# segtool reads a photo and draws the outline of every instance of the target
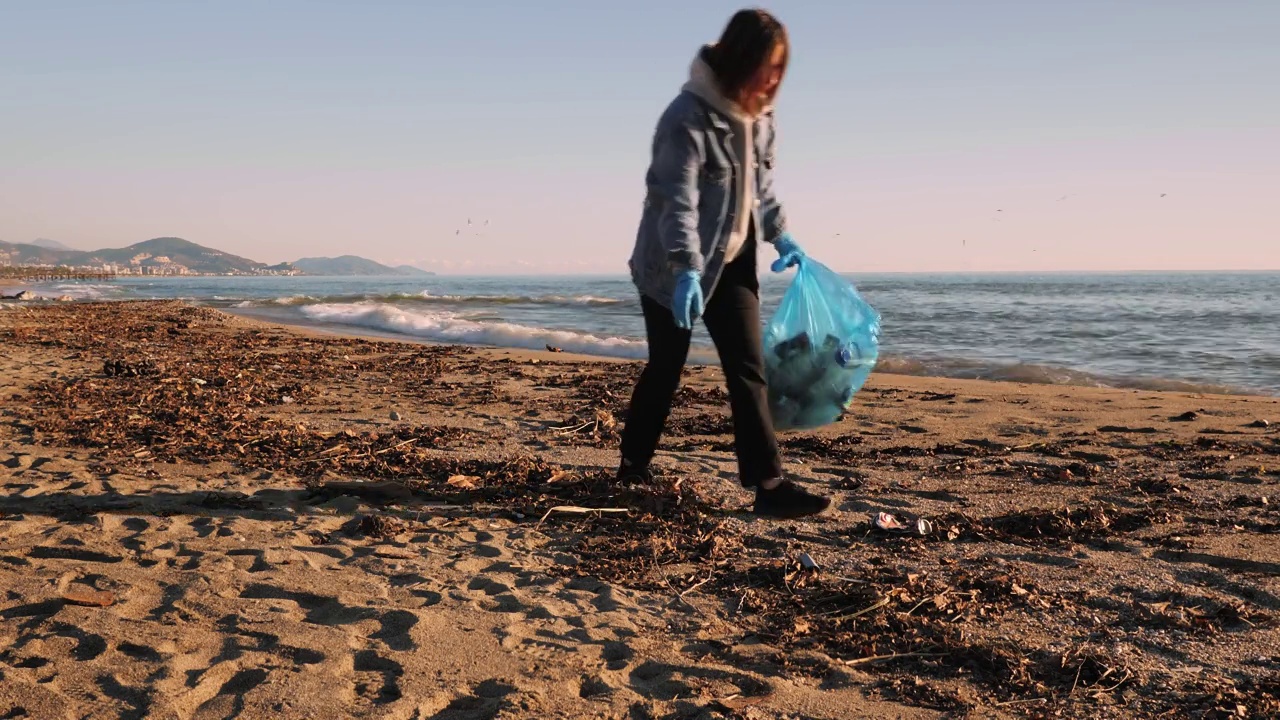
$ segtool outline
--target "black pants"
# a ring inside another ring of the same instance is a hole
[[[726,266],[716,289],[707,302],[703,319],[719,354],[730,398],[740,479],[745,487],[754,487],[764,481],[782,477],[782,462],[768,406],[764,367],[756,253],[756,244],[751,240],[738,259]],[[676,327],[672,311],[642,295],[642,303],[650,358],[634,391],[620,448],[624,462],[636,468],[647,468],[658,446],[688,355],[692,332]]]

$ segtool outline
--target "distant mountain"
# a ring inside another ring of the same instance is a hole
[[[200,245],[180,238],[167,237],[152,239],[123,248],[88,251],[72,250],[54,241],[40,240],[30,244],[0,242],[0,263],[81,266],[117,265],[134,271],[161,272],[171,271],[180,266],[195,274],[239,275],[301,273],[312,275],[345,276],[378,276],[423,277],[435,274],[409,265],[390,267],[362,257],[347,255],[334,258],[323,257],[303,258],[294,263],[282,263],[271,266]]]
[[[286,271],[290,269],[287,264],[271,266],[200,245],[183,239],[170,237],[152,239],[122,248],[91,251],[57,250],[33,244],[16,244],[0,242],[0,258],[14,264],[37,264],[79,266],[98,266],[113,264],[125,267],[148,267],[183,266],[193,273],[208,274],[258,274],[264,271]]]
[[[411,266],[404,265],[392,267],[364,258],[352,255],[344,255],[336,258],[322,257],[303,258],[292,263],[293,267],[309,275],[338,276],[429,276],[433,274]]]
[[[401,274],[407,276],[417,276],[426,277],[435,276],[436,273],[413,266],[409,265],[399,265],[394,268]]]
[[[33,244],[19,244],[0,241],[0,260],[13,264],[53,265],[63,263],[62,259],[74,253],[44,248]]]
[[[45,238],[40,238],[32,241],[30,244],[47,249],[65,251],[74,251],[74,249],[57,241]]]
[[[151,255],[140,262],[154,261],[158,257],[167,257],[171,262],[185,266],[195,273],[250,273],[268,268],[265,264],[210,248],[179,238],[156,238],[116,250],[100,250],[89,254],[108,262],[126,264],[139,255]]]

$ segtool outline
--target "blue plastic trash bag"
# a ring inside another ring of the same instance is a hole
[[[849,407],[855,394],[865,382],[877,361],[879,346],[880,316],[860,295],[850,282],[816,261],[806,257],[799,264],[797,273],[765,330],[764,347],[770,406],[775,428],[780,431],[817,428],[837,421]]]

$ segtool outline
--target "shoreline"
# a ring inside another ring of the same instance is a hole
[[[998,377],[977,377],[966,375],[931,373],[926,370],[912,371],[907,368],[914,366],[923,368],[930,365],[929,361],[891,356],[880,360],[871,376],[883,375],[943,380],[1001,383],[1055,387],[1084,388],[1237,397],[1280,398],[1280,389],[1271,395],[1255,389],[1198,383],[1185,380],[1141,377],[1111,378],[1063,367],[1019,364],[976,370],[972,372],[991,374]],[[218,311],[234,316],[274,325],[330,334],[335,336],[370,339],[435,346],[457,345],[480,350],[552,355],[536,349],[479,344],[454,343],[389,331],[317,321],[283,319],[248,308],[216,307]],[[606,355],[565,352],[554,355],[578,361],[623,362],[644,362],[638,359]],[[1049,371],[1078,381],[1059,382],[1035,379],[1018,379],[1028,373],[1043,378]],[[690,362],[700,367],[716,367],[714,362]],[[714,356],[714,350],[709,350],[708,357]]]
[[[1280,397],[1280,388],[1251,387],[1166,377],[1131,375],[1112,375],[1051,364],[1013,363],[997,364],[959,358],[905,357],[883,352],[873,375],[882,375],[1004,382],[1033,385],[1104,388],[1230,396]],[[452,341],[418,335],[406,331],[382,330],[361,325],[310,319],[288,314],[268,302],[260,306],[240,307],[234,304],[180,299],[180,301],[263,322],[285,326],[323,330],[339,336],[374,338],[417,344],[455,344],[478,348],[529,351],[525,346],[470,340]],[[574,356],[607,360],[637,360],[636,353],[643,353],[643,338],[620,337],[598,335],[593,342],[616,341],[637,346],[626,352],[611,354],[606,348],[597,353],[579,352]],[[717,363],[713,347],[698,344],[690,361],[700,365],[713,366]],[[526,327],[525,331],[539,331],[547,335],[569,334],[588,339],[581,331]],[[105,300],[93,298],[77,298],[75,302],[163,302],[158,300]],[[34,301],[7,301],[0,301],[0,309],[10,303],[29,303]]]
[[[1260,390],[1203,384],[1184,380],[1136,377],[1111,379],[1116,384],[1106,384],[1103,376],[1058,366],[1046,366],[1018,364],[978,371],[1001,375],[1008,374],[1014,377],[976,377],[909,371],[903,366],[927,366],[929,361],[890,356],[879,361],[871,376],[886,375],[903,377],[1064,387],[1175,393],[1190,395],[1209,395],[1229,397],[1280,397],[1280,390],[1269,395]],[[270,324],[324,332],[339,336],[385,340],[413,344],[440,345],[459,345],[452,343],[388,331],[382,332],[373,329],[323,322],[289,321],[239,308],[215,308],[228,314]],[[1018,374],[1025,370],[1039,372],[1052,371],[1075,378],[1089,378],[1095,382],[1055,382],[1046,380],[1018,379]],[[560,356],[580,361],[639,362],[643,360],[598,354],[566,353]],[[506,351],[539,354],[542,350],[475,344],[461,344],[461,346],[483,350]],[[701,367],[714,367],[716,363],[696,363]]]
[[[638,368],[635,363],[533,351],[482,349],[358,338],[267,323],[179,302],[43,304],[0,316],[0,586],[1,715],[209,717],[677,717],[1026,717],[1028,710],[1065,716],[1156,718],[1244,706],[1246,717],[1276,717],[1280,703],[1272,662],[1280,640],[1279,399],[874,375],[841,423],[780,438],[792,477],[834,498],[829,515],[781,524],[756,519],[736,478],[731,422],[715,368],[691,368],[674,408],[652,486],[615,485],[618,422]],[[931,520],[925,537],[882,532],[870,523],[879,512]]]

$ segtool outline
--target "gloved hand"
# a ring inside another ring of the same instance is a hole
[[[673,296],[672,310],[677,327],[687,330],[691,329],[693,321],[704,312],[704,298],[700,283],[701,275],[697,271],[687,270],[678,275]]]
[[[780,273],[798,264],[806,256],[804,252],[789,233],[785,233],[776,240],[775,245],[780,257],[773,263],[771,268],[774,273]]]

